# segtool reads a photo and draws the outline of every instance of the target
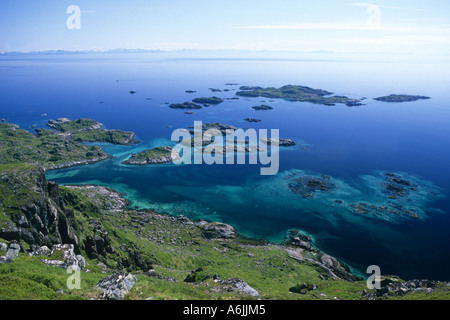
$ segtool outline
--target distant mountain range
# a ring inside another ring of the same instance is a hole
[[[158,50],[136,49],[128,49],[116,48],[118,49],[100,50],[94,50],[96,49],[88,50],[61,50],[63,49],[55,50],[29,51],[18,51],[0,52],[0,55],[16,55],[20,54],[21,55],[25,54],[38,55],[42,55],[65,54],[86,54],[109,53],[160,53],[166,51]]]

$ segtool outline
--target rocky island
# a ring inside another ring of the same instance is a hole
[[[224,100],[220,98],[213,96],[215,97],[206,97],[196,98],[192,100],[194,103],[203,104],[216,105],[222,103]]]
[[[178,103],[170,104],[169,107],[173,109],[201,109],[202,107],[202,106],[192,102],[185,102],[183,103]]]
[[[274,109],[270,106],[264,105],[260,105],[258,106],[254,106],[252,107],[253,109],[258,111],[261,110],[270,110]]]
[[[103,142],[122,145],[133,145],[138,143],[141,141],[135,140],[134,132],[115,129],[111,130],[107,129],[103,129],[103,124],[92,119],[80,119],[71,121],[70,119],[64,118],[60,118],[60,119],[48,121],[47,125],[52,128],[70,137],[79,142]]]
[[[62,118],[55,120],[51,120],[46,124],[55,130],[50,130],[41,128],[35,129],[36,134],[20,129],[18,125],[7,123],[0,123],[0,163],[7,164],[20,162],[37,164],[48,170],[64,168],[98,162],[111,157],[98,146],[88,146],[80,142],[106,142],[116,144],[130,145],[138,143],[133,132],[127,132],[120,130],[110,130],[102,129],[103,124],[91,119],[81,119],[72,121],[66,118]]]
[[[404,102],[410,102],[419,100],[423,100],[430,99],[430,97],[418,95],[395,94],[394,94],[391,94],[387,96],[383,96],[379,97],[373,99],[375,100],[385,102],[393,102],[397,103]]]
[[[134,154],[132,154],[131,158],[123,162],[124,164],[131,165],[139,165],[158,164],[171,162],[181,157],[175,153],[175,157],[173,157],[173,151],[171,147],[167,146],[159,146],[161,147],[156,147]]]
[[[245,118],[244,121],[249,122],[256,122],[254,123],[258,122],[262,122],[261,121],[260,119],[250,118]]]
[[[87,146],[76,141],[69,135],[65,134],[61,134],[53,130],[37,129],[35,134],[19,128],[17,125],[8,123],[0,123],[0,163],[4,164],[21,163],[31,163],[38,164],[46,169],[52,169],[68,167],[96,162],[104,160],[110,157],[99,146]]]
[[[286,138],[276,139],[269,138],[265,138],[260,140],[266,144],[270,144],[273,142],[277,142],[279,146],[284,147],[288,147],[295,146],[296,144],[296,142],[294,140]]]
[[[318,104],[329,105],[331,106],[337,103],[348,104],[350,107],[360,103],[360,100],[346,97],[347,96],[332,96],[333,93],[322,89],[314,89],[306,86],[296,85],[286,85],[279,88],[270,87],[264,88],[257,86],[241,86],[239,91],[235,94],[242,97],[264,97],[274,99],[282,99],[290,101],[308,102]]]

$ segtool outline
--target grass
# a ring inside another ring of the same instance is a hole
[[[132,155],[132,157],[128,160],[123,163],[133,164],[135,162],[151,162],[155,161],[159,163],[160,159],[171,159],[172,151],[171,147],[165,146],[158,146],[160,147],[155,147]],[[168,162],[170,160],[164,160],[164,162]]]
[[[99,147],[94,146],[90,147],[83,145],[73,140],[70,136],[58,134],[52,130],[41,129],[37,131],[39,135],[36,135],[7,123],[0,123],[0,164],[10,164],[25,163],[38,164],[46,168],[62,165],[75,162],[85,162],[94,161],[100,158],[106,158],[107,154]]]
[[[50,126],[56,130],[62,132],[74,132],[84,130],[90,130],[93,128],[97,128],[102,126],[102,124],[92,119],[79,119],[77,120],[60,122],[54,121],[50,122],[49,125]]]
[[[134,134],[133,132],[118,130],[93,129],[93,130],[84,131],[80,131],[72,133],[72,136],[75,141],[82,142],[104,142],[108,143],[121,145],[128,144],[133,140]]]
[[[104,275],[100,273],[92,273],[82,272],[80,278],[81,289],[77,290],[76,289],[70,290],[67,287],[67,281],[71,274],[68,274],[65,269],[57,267],[51,267],[41,262],[38,257],[31,257],[26,254],[21,253],[17,259],[12,263],[6,264],[0,264],[0,300],[55,300],[78,299],[88,299],[93,296],[96,296],[97,289],[93,288],[94,286]]]

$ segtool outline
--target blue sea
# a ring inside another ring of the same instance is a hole
[[[65,117],[72,119],[92,118],[102,122],[106,128],[134,131],[142,143],[132,146],[101,145],[113,158],[96,164],[47,172],[47,178],[62,184],[96,184],[111,187],[123,193],[134,209],[149,209],[168,214],[229,223],[245,236],[278,243],[283,240],[287,230],[295,228],[309,234],[320,249],[342,260],[363,275],[369,265],[378,265],[383,274],[396,274],[406,279],[419,278],[450,280],[450,154],[449,57],[441,56],[332,54],[328,53],[173,52],[169,53],[11,55],[0,55],[0,117],[27,130],[46,127],[47,120]],[[278,174],[270,176],[260,176],[261,165],[248,164],[238,165],[178,165],[168,164],[131,167],[121,163],[132,154],[153,146],[175,145],[170,136],[175,129],[193,127],[194,121],[215,122],[258,129],[279,129],[280,137],[294,139],[298,146],[280,149]],[[340,104],[329,106],[264,98],[232,99],[241,85],[281,88],[285,84],[303,85],[363,100],[364,106],[350,107]],[[336,187],[336,191],[315,193],[313,198],[306,199],[290,190],[289,183],[302,176],[321,177],[327,175]],[[411,196],[396,200],[388,199],[382,192],[386,171],[412,182],[418,191]],[[361,202],[376,206],[396,205],[414,211],[420,218],[414,219],[385,214],[381,216],[357,213],[351,210],[349,204]],[[192,115],[169,107],[169,103],[182,103],[196,98],[214,96],[226,99],[223,103],[195,110]],[[392,93],[428,96],[432,99],[400,103],[386,103],[372,99]],[[251,107],[263,104],[273,106],[270,111],[256,111]],[[258,118],[261,122],[249,123],[242,120],[249,117]]]

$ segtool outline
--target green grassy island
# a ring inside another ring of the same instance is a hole
[[[124,164],[133,165],[141,165],[154,164],[167,163],[179,158],[179,156],[175,156],[175,158],[172,158],[172,148],[168,146],[161,146],[159,147],[155,147],[132,155],[131,158],[123,162]]]
[[[345,96],[330,96],[334,93],[321,89],[314,89],[306,86],[296,85],[286,85],[279,88],[270,87],[264,88],[257,86],[244,86],[240,87],[240,91],[236,91],[236,95],[243,97],[264,97],[274,99],[282,99],[292,101],[308,102],[317,104],[330,105],[334,105],[338,103],[347,104],[351,106],[361,105],[360,100],[349,98]]]
[[[178,103],[170,104],[169,107],[173,109],[200,109],[203,107],[195,103],[191,102],[185,102],[183,103]]]
[[[196,98],[192,100],[195,103],[203,104],[216,105],[222,103],[224,100],[220,98],[213,96],[215,97],[206,97]]]
[[[91,119],[80,119],[72,121],[66,118],[61,118],[56,120],[51,120],[46,124],[50,127],[58,131],[69,135],[78,142],[105,142],[113,144],[126,145],[132,145],[140,142],[134,139],[135,135],[133,132],[120,130],[117,129],[113,130],[103,129],[103,124]]]

